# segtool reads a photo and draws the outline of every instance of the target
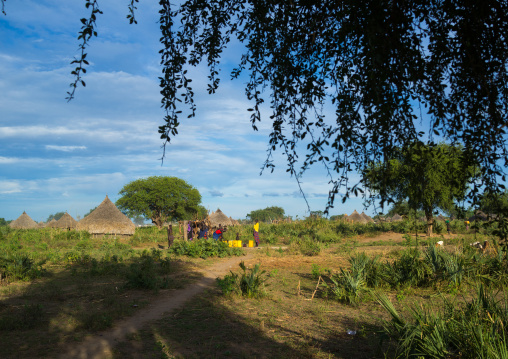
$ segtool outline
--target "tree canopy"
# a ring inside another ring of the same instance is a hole
[[[262,118],[269,117],[273,127],[268,142],[268,154],[263,168],[274,169],[273,152],[279,149],[286,155],[288,171],[298,179],[312,165],[321,164],[330,178],[329,208],[340,190],[344,200],[356,193],[361,183],[351,182],[351,171],[362,171],[370,162],[389,162],[397,151],[419,140],[432,142],[434,136],[454,144],[461,144],[469,152],[481,154],[477,159],[480,176],[477,184],[493,192],[499,191],[505,179],[505,168],[508,164],[506,127],[508,123],[508,2],[501,0],[392,1],[388,0],[300,0],[286,1],[190,0],[174,5],[169,0],[159,0],[162,73],[160,77],[161,104],[166,113],[158,132],[166,144],[177,134],[181,119],[195,116],[196,107],[189,69],[202,63],[208,66],[208,93],[213,94],[219,88],[222,56],[231,43],[241,43],[245,48],[237,67],[229,74],[233,79],[246,78],[245,93],[251,103],[251,123],[255,131]],[[81,84],[88,65],[86,48],[97,33],[96,21],[101,13],[97,0],[85,0],[91,16],[81,19],[82,28],[79,33],[80,55],[72,61],[75,66],[69,99],[73,98],[76,87]],[[128,6],[128,21],[134,24],[137,0],[131,0]],[[269,102],[271,113],[263,113],[264,102]],[[472,191],[472,197],[480,193]]]
[[[147,219],[151,219],[154,224],[161,228],[164,222],[169,220],[173,221],[191,219],[201,210],[201,196],[198,190],[183,180],[176,177],[153,176],[147,178],[135,180],[125,185],[119,193],[122,196],[117,200],[116,204],[118,208],[132,218],[141,215]]]
[[[388,201],[393,201],[398,204],[407,203],[408,209],[424,211],[428,226],[428,235],[432,234],[433,213],[437,209],[448,211],[452,210],[459,201],[465,198],[470,183],[475,174],[475,167],[470,165],[474,159],[470,158],[471,154],[460,147],[445,144],[429,145],[418,142],[392,153],[393,158],[385,163],[372,163],[364,172],[364,183],[372,192],[373,198],[380,196],[382,204]]]
[[[64,212],[58,212],[54,214],[50,214],[47,219],[46,222],[49,222],[54,219],[56,221],[57,221],[66,213]]]
[[[269,222],[273,220],[284,218],[285,214],[285,212],[283,208],[276,206],[270,206],[272,207],[267,207],[264,209],[260,209],[252,211],[246,215],[251,220],[258,220],[262,222]]]

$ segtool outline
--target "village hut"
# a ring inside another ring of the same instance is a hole
[[[363,223],[363,224],[367,223],[367,220],[362,216],[355,210],[354,211],[348,218],[348,221],[354,223]]]
[[[24,211],[20,217],[10,223],[9,226],[14,229],[33,229],[38,228],[38,224],[32,219],[31,219],[29,215]]]
[[[56,223],[57,221],[53,218],[50,222],[46,223],[45,226],[47,228],[55,228]]]
[[[487,221],[488,219],[488,215],[481,211],[476,211],[474,215],[469,218],[469,221],[473,222],[474,221]]]
[[[229,217],[230,221],[231,221],[233,226],[237,226],[241,224],[237,221],[239,220],[236,220],[231,217]]]
[[[346,214],[344,214],[341,218],[341,220],[345,222],[349,222],[349,216]]]
[[[38,228],[43,228],[47,225],[42,221],[40,221],[38,224]]]
[[[125,235],[133,235],[135,231],[135,226],[131,220],[126,216],[112,203],[110,199],[106,196],[102,203],[92,212],[77,223],[76,228],[78,230],[85,230],[92,234],[97,234],[102,235],[102,234]]]
[[[222,225],[222,227],[232,226],[232,222],[220,209],[216,209],[218,210],[214,212],[210,215],[209,215],[208,219],[210,223],[211,227],[219,227],[219,225]]]
[[[54,227],[56,228],[71,229],[75,229],[78,222],[71,216],[66,212],[55,224]]]
[[[436,221],[446,221],[446,218],[441,214],[440,214],[436,217]]]
[[[403,217],[398,214],[395,214],[391,219],[392,222],[401,221],[403,220]]]
[[[374,221],[371,217],[367,215],[363,212],[360,214],[367,222],[368,223],[374,223]]]

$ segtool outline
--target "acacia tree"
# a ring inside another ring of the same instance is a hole
[[[251,220],[256,220],[256,219],[263,222],[267,222],[272,220],[284,218],[285,214],[284,208],[276,206],[272,206],[264,209],[260,209],[252,211],[246,215]]]
[[[386,163],[372,163],[364,172],[364,183],[372,192],[372,196],[379,196],[382,204],[388,201],[399,203],[407,202],[408,207],[414,210],[423,210],[427,221],[427,236],[432,235],[434,210],[439,209],[446,211],[452,210],[458,201],[463,200],[466,195],[470,183],[475,174],[475,167],[468,164],[475,159],[468,159],[471,155],[461,147],[444,144],[434,145],[428,145],[418,142],[406,148],[393,152],[393,157]]]
[[[230,73],[233,79],[247,74],[245,92],[252,105],[250,109],[253,130],[262,118],[262,105],[268,100],[273,113],[263,114],[273,123],[264,168],[273,169],[272,153],[280,147],[287,158],[287,170],[297,178],[312,165],[321,164],[328,172],[331,188],[327,207],[331,207],[340,188],[344,201],[359,188],[359,183],[351,183],[349,173],[361,170],[370,162],[388,162],[397,150],[419,140],[429,142],[435,134],[451,143],[460,143],[468,150],[482,155],[477,159],[481,176],[477,184],[492,192],[502,189],[499,179],[505,180],[504,168],[508,163],[506,127],[508,123],[508,2],[501,0],[436,0],[414,1],[372,0],[282,0],[260,1],[220,0],[187,0],[174,5],[168,0],[159,0],[162,73],[160,77],[161,103],[166,113],[159,132],[166,145],[177,134],[181,118],[195,116],[194,94],[188,68],[205,62],[209,69],[208,93],[215,93],[220,83],[221,56],[231,42],[240,42],[245,48],[238,66]],[[77,85],[84,84],[83,77],[88,63],[86,49],[97,30],[96,22],[101,12],[96,0],[85,0],[90,17],[81,19],[82,26],[79,36],[81,52],[72,62],[75,66],[69,99],[73,98]],[[130,0],[127,20],[136,24],[135,11],[138,0]],[[334,115],[326,118],[324,110],[332,106]],[[470,191],[476,197],[479,191]],[[423,131],[416,128],[421,123]]]
[[[133,181],[124,186],[119,193],[122,196],[117,200],[116,204],[118,208],[132,218],[140,215],[147,219],[150,219],[160,229],[165,221],[170,220],[177,220],[190,219],[200,211],[201,196],[199,191],[185,181],[176,177],[155,176]]]
[[[58,212],[54,214],[50,214],[47,219],[46,222],[49,222],[54,219],[56,221],[57,221],[66,213],[64,212]]]

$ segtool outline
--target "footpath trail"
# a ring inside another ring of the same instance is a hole
[[[187,301],[211,286],[215,283],[216,278],[225,274],[231,269],[235,269],[240,262],[253,258],[253,252],[248,249],[246,256],[229,258],[219,262],[207,268],[199,270],[204,275],[201,279],[194,283],[182,289],[171,291],[152,302],[145,308],[141,310],[133,316],[116,323],[112,329],[97,334],[86,339],[81,343],[66,349],[59,358],[74,358],[93,359],[110,358],[113,356],[113,349],[117,343],[122,341],[130,334],[135,333],[147,324],[151,322],[159,319],[165,314],[183,306]]]

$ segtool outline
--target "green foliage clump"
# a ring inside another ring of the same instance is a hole
[[[302,254],[306,256],[315,256],[319,255],[322,249],[322,244],[318,242],[311,239],[305,238],[306,239],[302,239],[299,243],[299,249],[301,253]]]
[[[250,298],[255,298],[264,295],[264,284],[267,280],[266,271],[260,269],[260,263],[256,264],[253,268],[247,268],[243,260],[239,265],[242,270],[240,275],[231,271],[229,275],[224,276],[224,278],[217,278],[217,283],[224,294],[236,294]]]
[[[388,312],[393,320],[384,323],[384,330],[387,335],[397,341],[395,357],[407,357],[444,358],[456,357],[461,358],[508,358],[507,330],[506,325],[508,318],[508,308],[506,297],[498,300],[498,293],[488,292],[481,284],[477,289],[477,296],[468,303],[463,304],[444,301],[444,309],[437,311],[433,309],[414,306],[410,314],[411,318],[407,319],[400,315],[391,302],[383,294],[377,294],[377,300]]]
[[[7,313],[3,313],[0,317],[0,331],[25,330],[33,329],[43,323],[44,317],[44,312],[42,304],[26,304],[21,307]]]
[[[368,286],[378,286],[380,283],[380,266],[377,256],[372,258],[368,257],[365,253],[359,253],[350,257],[349,260],[351,267],[345,270],[341,268],[339,273],[330,275],[328,278],[331,283],[324,282],[325,292],[325,296],[330,296],[342,302],[355,305],[362,301],[365,295],[368,291]]]
[[[163,258],[161,250],[153,249],[151,252],[146,250],[145,249],[138,260],[131,263],[126,273],[126,287],[129,288],[148,289],[156,291],[160,289],[169,287],[169,278],[160,276],[169,273],[171,267],[169,258]]]
[[[283,208],[275,206],[271,206],[273,207],[268,207],[264,209],[262,209],[254,210],[247,214],[247,218],[248,218],[253,221],[257,219],[258,220],[262,222],[269,222],[273,220],[277,220],[285,217],[285,212]]]
[[[35,261],[29,254],[18,252],[12,252],[10,253],[4,253],[0,255],[0,270],[1,278],[7,278],[10,280],[18,280],[27,281],[42,277],[46,273],[42,266],[45,262],[45,260]]]
[[[175,221],[187,219],[191,219],[200,212],[201,195],[198,190],[182,179],[176,177],[158,176],[154,176],[136,180],[125,185],[119,193],[121,196],[116,203],[117,207],[124,212],[130,217],[142,216],[150,220],[160,229],[165,221]]]
[[[216,241],[212,239],[200,240],[191,241],[175,240],[173,244],[169,249],[169,252],[178,255],[184,255],[195,258],[201,258],[205,259],[209,257],[221,257],[219,258],[234,256],[239,256],[244,255],[244,251],[240,248],[234,247],[229,247],[227,243],[220,241]]]

